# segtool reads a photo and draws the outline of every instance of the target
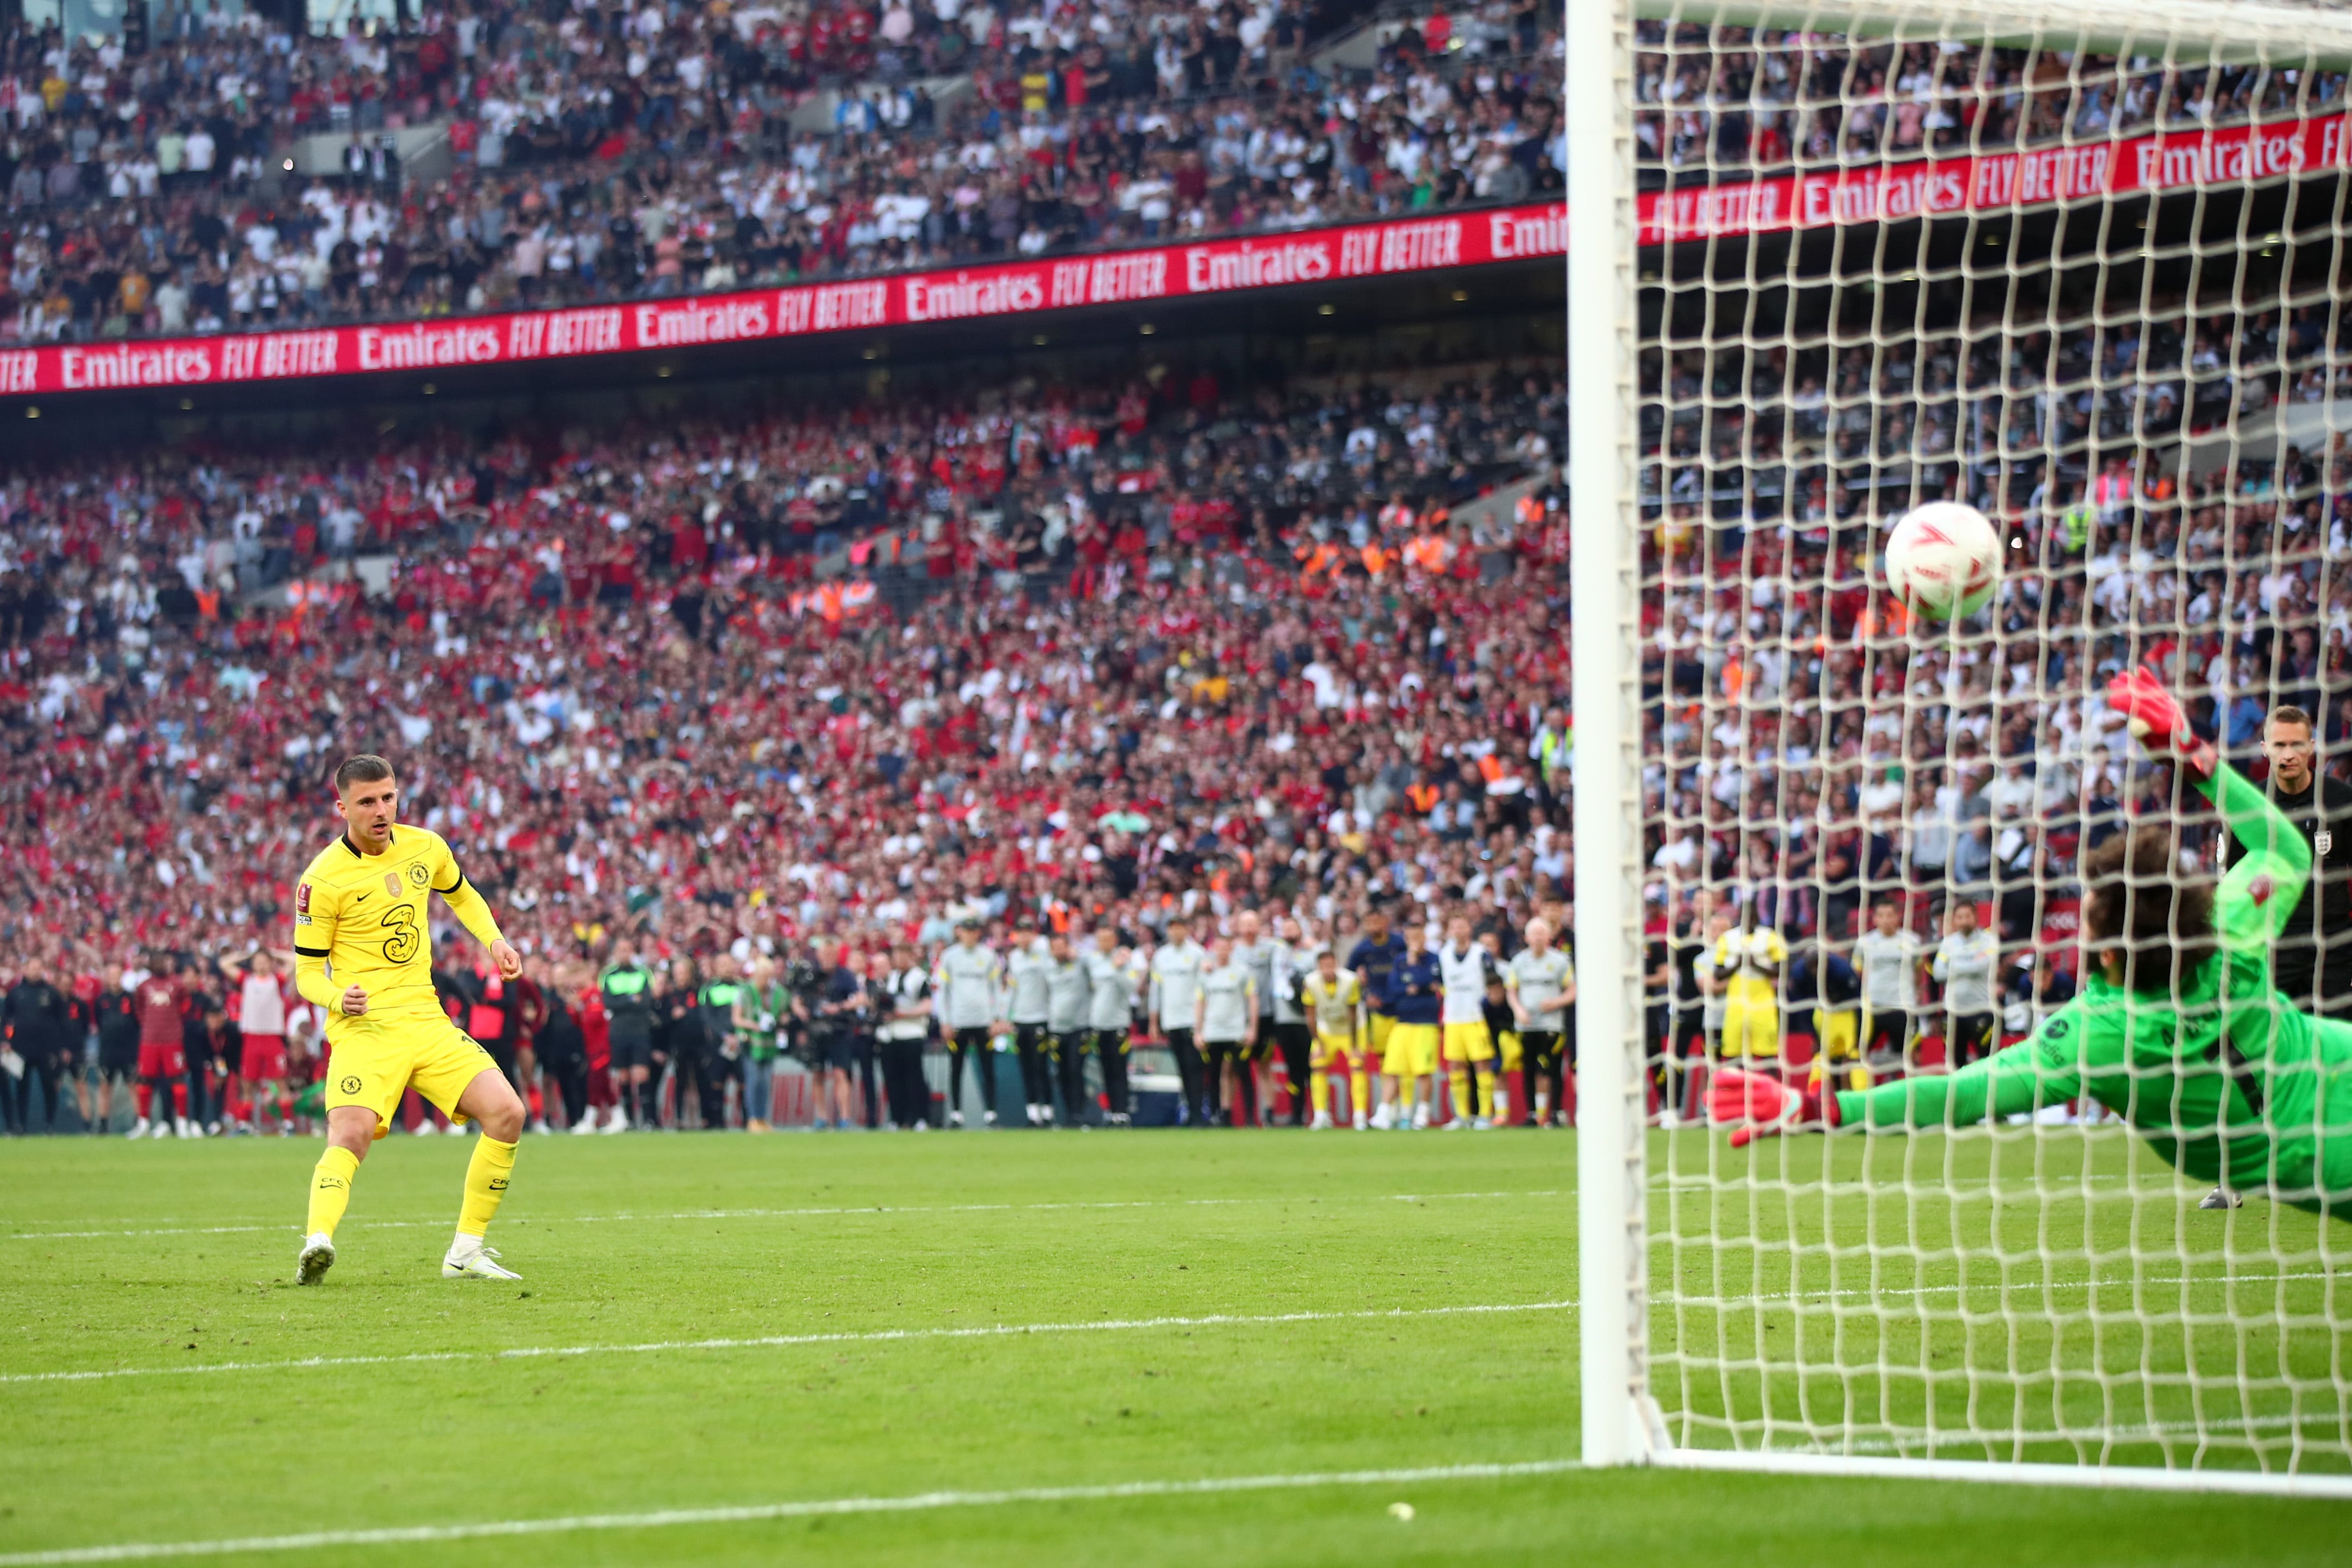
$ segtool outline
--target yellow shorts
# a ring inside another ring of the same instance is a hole
[[[1384,1061],[1390,1036],[1396,1021],[1391,1017],[1372,1012],[1369,1017],[1368,1060],[1375,1064]]]
[[[1353,1035],[1328,1035],[1318,1032],[1314,1035],[1310,1051],[1310,1071],[1318,1073],[1335,1071],[1352,1072],[1360,1069],[1358,1046]],[[1361,1058],[1361,1069],[1370,1069],[1369,1052]]]
[[[1444,1059],[1448,1063],[1492,1061],[1496,1056],[1496,1047],[1487,1024],[1483,1020],[1474,1022],[1448,1023],[1442,1026]]]
[[[1777,998],[1769,995],[1746,998],[1734,994],[1726,999],[1722,1034],[1722,1053],[1725,1058],[1770,1058],[1779,1056],[1779,1007]]]
[[[1497,1040],[1501,1071],[1517,1072],[1523,1070],[1523,1050],[1520,1035],[1517,1030],[1506,1030],[1501,1032]]]
[[[404,1018],[383,1020],[333,1044],[325,1077],[324,1104],[330,1112],[341,1106],[364,1105],[375,1112],[379,1128],[386,1127],[405,1090],[412,1088],[455,1121],[460,1121],[457,1104],[467,1086],[484,1071],[496,1071],[496,1065],[482,1047],[446,1019]]]
[[[1814,1014],[1815,1028],[1821,1054],[1826,1061],[1854,1061],[1858,1056],[1860,1014],[1853,1010],[1833,1011],[1818,1009]]]
[[[1434,1024],[1415,1024],[1398,1022],[1389,1031],[1386,1047],[1381,1056],[1381,1072],[1394,1077],[1430,1076],[1437,1071],[1440,1027]]]

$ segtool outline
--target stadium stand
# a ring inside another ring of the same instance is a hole
[[[1518,198],[1559,188],[1550,81],[1558,53],[1532,5],[1493,5],[1433,52],[1408,27],[1370,68],[1318,69],[1302,52],[1304,16],[1275,3],[1243,13],[1161,5],[1003,15],[986,5],[819,8],[803,24],[758,8],[719,15],[594,9],[551,26],[521,6],[433,18],[399,34],[291,42],[244,26],[205,31],[141,58],[24,30],[0,47],[0,82],[14,77],[13,136],[0,172],[16,230],[5,330],[26,342],[392,318],[667,294],[1199,235],[1236,234]],[[437,130],[425,177],[383,158],[387,126]],[[346,139],[323,176],[292,155],[308,139]]]
[[[1274,0],[1246,12],[1176,6],[1016,8],[896,2],[815,8],[803,21],[773,10],[578,10],[553,23],[520,5],[436,12],[398,30],[294,41],[257,21],[183,12],[153,52],[136,57],[26,26],[0,43],[0,84],[14,83],[0,172],[12,220],[0,338],[32,343],[412,317],[678,293],[1199,235],[1224,235],[1522,199],[1560,189],[1554,79],[1559,46],[1535,5],[1504,0],[1384,28],[1367,57],[1309,36],[1314,18]],[[1928,44],[1857,50],[1822,35],[1724,28],[1717,50],[1642,56],[1636,136],[1656,178],[1671,181],[2095,137],[2320,109],[2343,98],[2344,78],[2216,67],[2174,82],[2126,62],[2078,90],[2032,92],[2022,50]],[[385,135],[425,131],[415,170],[384,159]]]

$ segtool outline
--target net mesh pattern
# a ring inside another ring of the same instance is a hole
[[[2347,314],[2347,74],[2340,59],[2176,26],[2133,38],[1972,32],[1968,8],[1878,27],[1828,6],[1781,27],[1735,26],[1697,0],[1634,26],[1643,835],[1649,1085],[1649,1386],[1678,1446],[2340,1473],[2352,1466],[2346,1312],[2352,1224],[2327,1212],[2327,1178],[2352,1184],[2352,1125],[2327,1154],[2327,1111],[2352,1121],[2352,1066],[2292,1093],[2231,1056],[2139,1058],[2099,1087],[1955,1126],[1769,1139],[1740,1150],[1703,1121],[1709,1079],[1729,1061],[1808,1091],[1930,1081],[1995,1050],[2023,1050],[2081,990],[2084,862],[2113,836],[2160,825],[2178,882],[2210,885],[2231,858],[2214,812],[2136,743],[2101,693],[2116,671],[2154,668],[2233,762],[2259,779],[2267,715],[2285,705],[2309,715],[2320,775],[2352,779],[2352,324]],[[1907,619],[1886,592],[1880,553],[1895,518],[1938,498],[1978,507],[2003,536],[2004,576],[1991,605],[1957,623]],[[2200,1207],[2211,1187],[2167,1158],[2216,1135],[2180,1111],[2185,1076],[2235,1073],[2228,1115],[2279,1142],[2317,1141],[2317,1176],[2279,1192],[2241,1179],[2242,1207]],[[2273,956],[2285,985],[2298,940],[2312,943],[2300,1006],[2352,1013],[2352,815],[2330,829],[2322,782],[2314,913]],[[1777,967],[1737,956],[1751,925],[1786,946]],[[2133,1027],[2188,1003],[2178,976]]]

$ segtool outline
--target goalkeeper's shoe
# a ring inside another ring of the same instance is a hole
[[[473,1244],[464,1248],[454,1245],[446,1256],[441,1269],[444,1279],[477,1278],[504,1281],[520,1280],[521,1276],[500,1266],[497,1260],[500,1254],[480,1243],[478,1239],[468,1239]]]
[[[298,1256],[296,1284],[307,1286],[320,1282],[336,1260],[336,1253],[331,1239],[324,1233],[314,1233],[307,1239]]]
[[[1709,1119],[1717,1124],[1735,1124],[1729,1142],[1738,1148],[1760,1136],[1769,1136],[1796,1129],[1805,1104],[1805,1096],[1769,1077],[1726,1067],[1716,1073],[1708,1090]],[[1835,1125],[1839,1114],[1835,1096],[1823,1096],[1826,1124]]]
[[[2200,1210],[2228,1210],[2242,1207],[2243,1200],[2242,1196],[2223,1187],[2216,1187],[2200,1200],[2199,1207]]]

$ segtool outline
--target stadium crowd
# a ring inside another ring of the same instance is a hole
[[[302,39],[268,32],[257,13],[180,10],[143,55],[18,24],[0,43],[0,185],[9,206],[0,340],[82,340],[424,315],[684,292],[1527,199],[1560,189],[1558,33],[1533,0],[1494,0],[1412,18],[1365,71],[1314,65],[1314,47],[1360,20],[1351,6],[1317,15],[1288,0],[1204,7],[1165,3],[997,6],[987,0],[851,0],[809,7],[458,4],[386,29]],[[2070,69],[2025,49],[1927,42],[1858,49],[1830,35],[1644,23],[1637,78],[1639,149],[1658,179],[1693,180],[2314,111],[2342,101],[2344,75],[2089,58]],[[387,128],[446,127],[450,168],[430,179],[405,179],[377,146]],[[288,150],[304,135],[350,136],[342,177],[295,177]]]
[[[414,818],[446,835],[540,970],[530,1006],[492,987],[461,943],[446,965],[452,1001],[489,1037],[582,1064],[538,1085],[549,1124],[626,1125],[667,1080],[688,1123],[740,1118],[747,1032],[816,1070],[828,1114],[897,1115],[863,1076],[881,1039],[873,982],[931,965],[974,915],[994,953],[1108,930],[1139,1034],[1166,1040],[1150,967],[1179,915],[1255,948],[1239,925],[1352,961],[1375,912],[1439,949],[1457,915],[1507,963],[1538,914],[1567,926],[1566,518],[1553,443],[1566,418],[1555,366],[1483,367],[1227,393],[1209,371],[1164,366],[1129,383],[1005,387],[662,424],[422,437],[406,447],[179,453],[8,476],[0,609],[10,965],[38,956],[79,1020],[58,1029],[121,1079],[142,990],[216,1063],[246,956],[284,942],[292,873],[331,831],[320,780],[341,754],[368,746],[397,758]],[[1958,941],[1972,1003],[1879,974],[1917,1024],[1854,1071],[1906,1071],[2020,1029],[2065,989],[2071,866],[2120,821],[2168,799],[2097,694],[2112,671],[2147,659],[2193,694],[2199,720],[2243,756],[2281,702],[2301,708],[2336,772],[2352,724],[2352,450],[2325,429],[2278,462],[2194,460],[2213,429],[2323,414],[2346,352],[2310,308],[2231,318],[2166,312],[2145,327],[2022,335],[2004,355],[1932,333],[1867,358],[1654,359],[1643,648],[1652,1019],[1662,1115],[1690,1108],[1683,1061],[1700,1035],[1833,1040],[1875,936]],[[1914,642],[1872,587],[1877,486],[1892,473],[2001,516],[2013,547],[1987,637]],[[590,1073],[619,943],[646,964],[643,1003],[690,1041]],[[1188,1118],[1266,1106],[1255,1062],[1177,1061]],[[2116,423],[2189,439],[2185,465],[2022,465],[2021,452],[2115,448]],[[1013,1028],[1026,1106],[1073,1109],[1038,1040]],[[36,1062],[3,1102],[89,1091],[89,1074]],[[1349,1109],[1427,1110],[1435,1086],[1349,1087]],[[1454,1108],[1527,1118],[1537,1085],[1491,1103],[1470,1061]],[[773,983],[791,998],[744,1016],[704,988]],[[1251,977],[1269,1032],[1296,988]],[[828,1077],[846,1040],[859,1091]]]
[[[249,16],[134,57],[23,28],[0,47],[0,84],[15,77],[13,134],[0,161],[14,239],[1,331],[26,340],[236,329],[655,295],[1197,235],[1238,233],[1528,195],[1560,185],[1551,92],[1559,49],[1532,0],[1492,0],[1473,16],[1409,29],[1372,72],[1318,73],[1300,54],[1308,17],[1281,0],[1208,8],[1162,4],[1017,9],[955,0],[813,8],[583,7],[560,16],[503,3],[433,14],[401,32],[298,41],[267,36]],[[454,165],[445,178],[403,182],[376,149],[383,126],[446,124]],[[350,175],[307,181],[289,175],[291,137],[350,132]]]

